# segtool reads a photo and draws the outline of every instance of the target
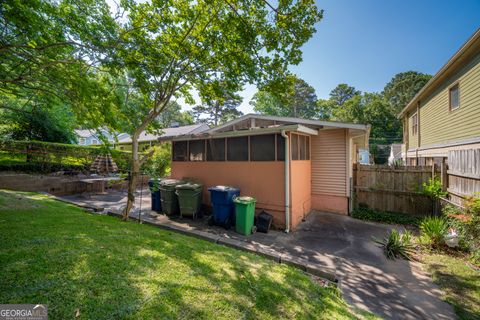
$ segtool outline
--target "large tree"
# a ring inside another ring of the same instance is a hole
[[[137,109],[139,120],[132,133],[132,171],[129,187],[127,205],[123,213],[126,220],[134,202],[134,189],[141,164],[146,158],[140,158],[138,150],[138,137],[167,108],[172,97],[182,97],[191,102],[191,89],[197,90],[201,97],[206,92],[211,90],[212,83],[221,82],[228,92],[250,82],[260,86],[273,80],[283,77],[290,64],[298,64],[301,60],[301,46],[315,33],[315,25],[321,18],[322,12],[317,9],[313,0],[293,2],[289,1],[279,1],[275,6],[264,0],[242,1],[238,0],[190,1],[186,0],[164,1],[153,0],[145,2],[124,1],[120,4],[129,12],[121,23],[119,32],[121,45],[115,48],[116,53],[109,66],[114,70],[123,69],[128,70],[128,84],[132,93],[141,97],[144,107]]]
[[[116,35],[115,18],[111,16],[109,8],[105,1],[88,0],[84,1],[60,0],[56,1],[42,0],[34,0],[18,1],[9,0],[1,2],[0,11],[0,95],[13,96],[23,100],[26,105],[40,95],[46,108],[51,104],[71,104],[79,114],[95,105],[94,98],[103,97],[105,93],[99,93],[102,87],[97,85],[97,68],[117,39]],[[15,105],[1,104],[2,108],[14,108]],[[103,104],[99,103],[96,107],[101,108]]]
[[[282,82],[282,86],[278,87],[268,85],[263,89],[256,93],[250,102],[256,112],[263,114],[290,117],[311,118],[315,118],[318,116],[317,107],[317,97],[314,88],[305,81],[294,75],[289,75]]]
[[[160,123],[162,127],[168,127],[173,124],[177,124],[181,126],[190,125],[194,123],[194,119],[192,114],[186,111],[182,111],[180,104],[175,101],[170,101],[169,105],[165,109],[165,111],[158,116],[157,119]]]
[[[205,122],[212,126],[216,126],[220,124],[236,118],[243,114],[238,108],[242,102],[242,97],[235,92],[240,88],[234,90],[230,90],[221,82],[213,81],[201,94],[201,99],[202,103],[193,108],[193,114],[196,120],[200,122]]]
[[[330,93],[330,99],[333,103],[335,107],[341,107],[348,100],[352,98],[357,95],[361,94],[361,92],[357,90],[352,86],[350,86],[346,84],[338,84]]]
[[[420,73],[415,71],[409,71],[396,74],[384,88],[383,94],[392,107],[394,112],[398,114],[426,83],[430,80],[432,76],[427,74]]]

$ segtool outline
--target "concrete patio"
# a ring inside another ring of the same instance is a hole
[[[146,189],[141,192],[142,197],[141,208],[141,221],[188,234],[221,244],[258,253],[278,262],[291,264],[313,274],[332,280],[337,279],[341,290],[345,298],[352,306],[372,312],[382,317],[390,319],[456,319],[452,306],[440,300],[441,292],[432,282],[429,276],[423,272],[420,263],[401,260],[392,261],[385,258],[381,250],[371,240],[372,236],[381,238],[394,226],[360,221],[349,217],[329,213],[315,212],[309,215],[296,231],[289,234],[279,231],[272,231],[268,234],[258,233],[246,237],[222,228],[208,225],[205,218],[196,220],[175,218],[171,219],[163,215],[156,214],[150,210],[150,192]],[[126,202],[126,191],[112,191],[106,194],[64,196],[59,199],[87,208],[119,215]],[[137,201],[131,217],[137,219],[140,207],[140,191],[137,191]]]

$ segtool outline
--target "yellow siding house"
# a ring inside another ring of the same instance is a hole
[[[406,164],[411,165],[427,165],[438,164],[446,161],[449,150],[456,150],[480,148],[480,28],[420,91],[407,105],[399,115],[403,122],[403,132],[406,154]]]

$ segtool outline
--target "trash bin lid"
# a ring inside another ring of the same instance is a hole
[[[216,191],[226,191],[233,190],[237,190],[239,189],[234,187],[228,186],[219,185],[219,186],[210,187],[208,190],[211,191],[209,190]]]
[[[179,184],[183,184],[184,182],[180,180],[172,179],[167,179],[163,180],[159,183],[163,186],[175,186]]]
[[[186,183],[177,185],[176,188],[176,189],[191,190],[197,190],[203,188],[203,185],[199,183],[196,183],[188,182]]]
[[[254,203],[256,202],[256,199],[252,197],[248,196],[241,196],[233,199],[234,202],[239,203],[245,204]]]

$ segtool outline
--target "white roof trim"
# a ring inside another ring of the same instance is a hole
[[[273,133],[277,133],[283,131],[283,130],[291,132],[298,132],[310,135],[318,135],[318,130],[312,129],[299,124],[294,124],[290,125],[284,125],[266,128],[258,128],[247,130],[230,131],[213,133],[205,132],[200,133],[192,135],[186,135],[173,137],[169,137],[161,138],[161,140],[176,141],[194,140],[216,138],[235,137],[244,136],[259,135]]]
[[[289,122],[307,125],[320,126],[339,128],[343,128],[364,130],[368,130],[370,125],[336,122],[304,119],[291,117],[285,117],[273,116],[254,114],[247,114],[234,120],[230,121],[206,131],[208,133],[212,133],[245,120],[253,118],[258,119],[265,120],[278,121]]]

